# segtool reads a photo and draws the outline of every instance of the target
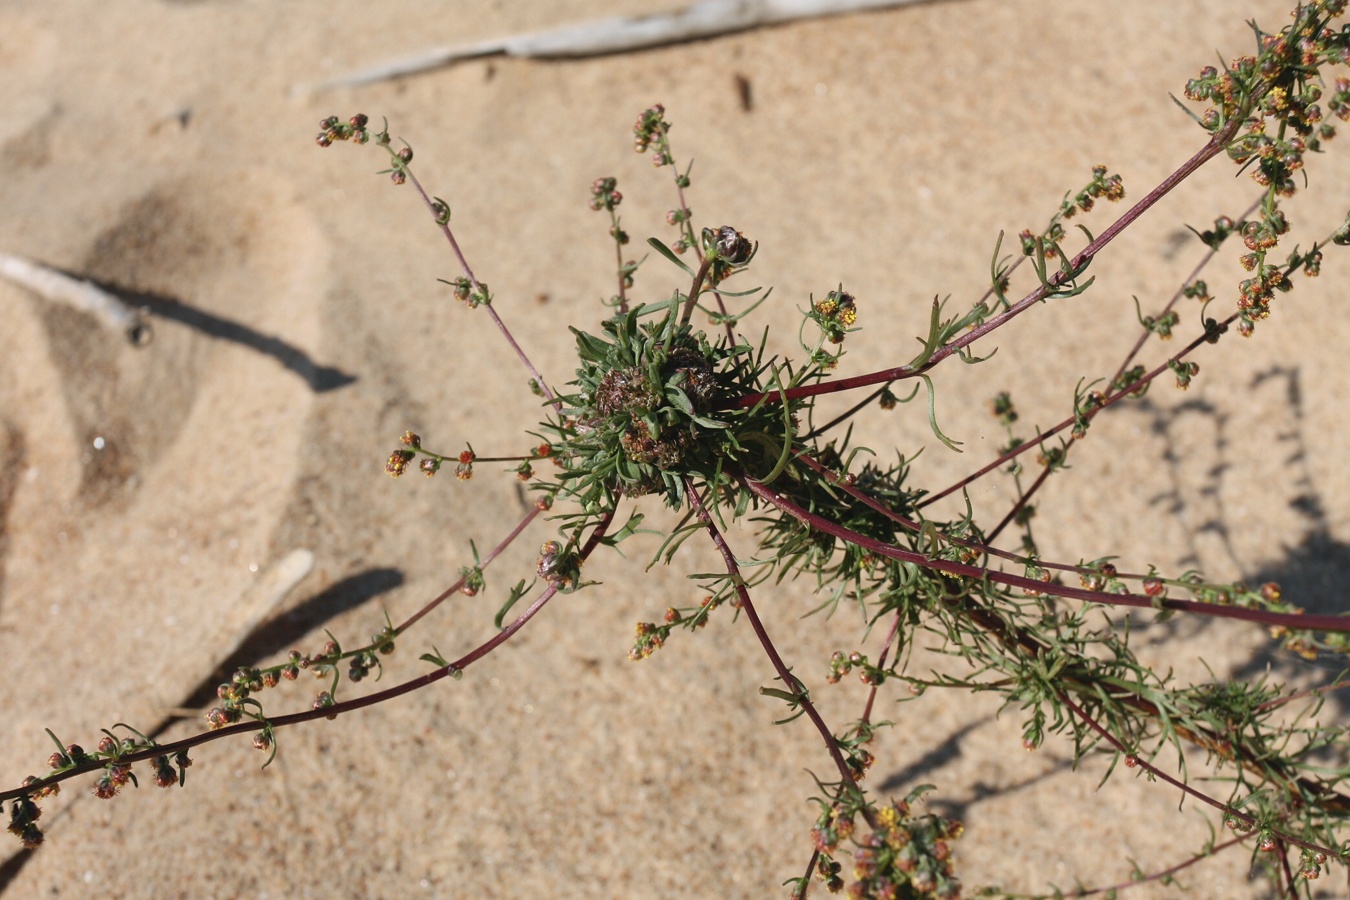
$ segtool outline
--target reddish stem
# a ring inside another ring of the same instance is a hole
[[[1067,280],[1062,270],[1049,277],[1047,285],[1041,285],[1011,307],[938,349],[922,364],[916,367],[901,366],[828,382],[801,386],[787,390],[785,394],[787,401],[818,395],[840,392],[917,376],[926,372],[945,359],[1008,322],[1034,304],[1044,299],[1051,290],[1062,285]],[[1221,152],[1240,123],[1235,121],[1213,137],[1200,150],[1094,239],[1067,264],[1070,271],[1079,272],[1107,245],[1180,183]],[[772,402],[780,397],[778,392],[745,395],[727,404],[734,408],[750,408],[763,401]]]
[[[1146,595],[1108,593],[1046,582],[984,567],[935,558],[872,538],[813,514],[759,482],[741,476],[740,483],[754,494],[813,529],[829,534],[882,556],[975,581],[988,581],[1033,592],[1109,606],[1167,609],[1288,627],[1292,629],[1350,633],[1350,617],[1338,615],[1321,615],[1287,614],[1188,600],[1150,597]]]

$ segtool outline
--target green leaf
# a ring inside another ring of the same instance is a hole
[[[579,354],[583,360],[601,361],[605,360],[612,345],[600,339],[572,327],[568,326],[576,338]]]
[[[964,452],[959,449],[962,442],[948,438],[940,429],[937,423],[935,408],[935,390],[929,375],[920,375],[927,388],[929,420],[930,426],[936,437],[951,449],[957,452]]]
[[[516,586],[511,589],[508,599],[499,610],[494,618],[494,626],[500,630],[503,628],[503,622],[505,617],[511,609],[529,589],[526,584],[523,578]]]
[[[684,391],[679,388],[668,384],[667,389],[666,397],[675,407],[688,416],[694,416],[694,409],[692,403]]]
[[[686,272],[689,276],[693,277],[696,273],[675,254],[665,243],[654,237],[649,237],[647,242],[663,256]]]
[[[661,532],[650,529],[642,529],[638,528],[644,519],[643,513],[633,512],[626,523],[618,531],[606,535],[601,539],[602,543],[608,546],[612,546],[641,531],[650,534],[661,534]]]
[[[419,659],[427,662],[439,668],[444,668],[449,666],[449,662],[440,654],[438,649],[433,645],[432,651],[421,655]]]
[[[927,339],[920,339],[924,346],[922,351],[905,367],[911,369],[917,369],[925,365],[940,345],[942,329],[940,319],[941,305],[935,296],[932,305],[930,320],[929,333]]]

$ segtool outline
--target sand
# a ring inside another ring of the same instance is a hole
[[[840,370],[853,374],[909,360],[935,294],[964,307],[982,290],[996,234],[1036,226],[1102,162],[1138,197],[1201,146],[1201,132],[1169,100],[1201,66],[1251,47],[1245,18],[1280,25],[1289,4],[1270,0],[1138,0],[1128,5],[1051,0],[959,0],[776,27],[657,50],[580,61],[480,60],[389,83],[297,96],[292,87],[428,48],[604,15],[667,9],[652,0],[425,4],[12,0],[0,7],[0,247],[108,286],[147,309],[154,340],[137,347],[85,316],[0,284],[0,772],[7,787],[42,769],[52,746],[43,728],[90,747],[117,721],[153,729],[213,682],[212,667],[247,635],[236,661],[263,664],[323,645],[325,628],[349,645],[422,606],[519,519],[526,504],[512,475],[481,465],[472,481],[386,478],[382,463],[406,428],[446,451],[520,452],[539,417],[523,371],[483,315],[456,304],[438,281],[459,271],[409,189],[390,185],[375,148],[314,146],[320,118],[364,111],[415,147],[420,178],[451,204],[457,236],[520,343],[550,380],[565,382],[573,367],[567,324],[594,328],[612,284],[612,249],[586,191],[596,176],[617,175],[633,237],[669,236],[670,180],[630,150],[632,117],[657,100],[667,105],[680,158],[695,158],[691,204],[699,225],[733,224],[761,243],[752,278],[776,291],[749,331],[772,325],[778,350],[791,351],[800,306],[841,283],[858,297],[863,320]],[[273,765],[241,738],[199,748],[184,791],[143,786],[104,803],[80,780],[44,804],[48,843],[33,855],[5,844],[4,887],[15,896],[234,897],[777,897],[810,856],[812,774],[829,771],[818,737],[757,692],[773,675],[745,622],[725,616],[637,665],[625,659],[634,624],[702,595],[686,576],[718,565],[697,541],[671,566],[643,570],[657,543],[644,537],[586,567],[600,585],[556,600],[525,631],[465,675],[383,706],[283,732]],[[1347,260],[1329,252],[1322,282],[1298,289],[1251,341],[1227,340],[1199,357],[1203,371],[1186,394],[1161,384],[1144,402],[1105,418],[1041,499],[1036,532],[1048,559],[1121,556],[1122,567],[1201,568],[1216,578],[1276,579],[1311,610],[1341,610],[1349,571],[1345,325],[1333,305]],[[1099,790],[1100,759],[1072,773],[1062,740],[1024,754],[1019,714],[985,697],[933,692],[911,705],[887,703],[870,785],[894,796],[932,782],[932,808],[966,821],[958,862],[965,884],[1028,892],[1118,881],[1179,862],[1202,844],[1211,819],[1168,788],[1121,774]],[[962,455],[934,443],[919,404],[863,420],[859,442],[914,454],[916,483],[941,486],[985,463],[1004,436],[985,408],[993,392],[1012,389],[1028,427],[1062,419],[1079,378],[1108,375],[1137,332],[1132,294],[1157,309],[1200,256],[1183,229],[1244,208],[1255,188],[1220,161],[1187,183],[1096,262],[1093,293],[1036,309],[996,336],[990,364],[940,368],[939,412]],[[830,653],[864,646],[856,613],[802,619],[816,603],[803,583],[758,591],[769,631],[838,726],[859,715],[863,687],[822,685]],[[536,526],[489,571],[490,592],[451,600],[399,644],[381,685],[417,675],[432,644],[449,657],[486,639],[506,588],[528,574],[547,527]],[[1189,675],[1263,672],[1270,646],[1260,631],[1186,621],[1139,635],[1146,658]],[[1317,191],[1290,207],[1304,246],[1343,218],[1350,167],[1337,144],[1309,166]],[[1240,849],[1187,872],[1192,897],[1266,897]],[[313,553],[312,569],[256,630],[271,572],[297,550]],[[266,694],[269,712],[307,708],[322,685],[308,678]],[[1206,275],[1227,310],[1240,276],[1233,249]],[[663,298],[676,283],[658,259],[639,274],[640,297]],[[980,483],[971,500],[991,520],[1007,509],[1009,486]],[[161,741],[201,729],[200,713],[167,725]],[[1331,675],[1275,657],[1282,679]],[[1179,888],[1153,886],[1129,896],[1178,897]],[[750,533],[730,537],[750,557]]]

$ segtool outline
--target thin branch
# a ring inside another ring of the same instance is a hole
[[[466,574],[462,576],[440,594],[395,628],[393,634],[397,636],[402,634],[418,621],[437,607],[446,599],[463,588],[470,577]],[[508,547],[541,512],[538,506],[533,506],[530,510],[503,540],[498,543],[477,565],[478,570],[485,569],[502,552]]]
[[[542,609],[557,592],[558,586],[551,583],[529,607],[501,631],[460,658],[426,674],[380,691],[327,706],[296,713],[241,722],[211,731],[202,732],[174,742],[159,744],[118,756],[118,763],[129,764],[175,753],[238,734],[260,731],[266,728],[274,730],[318,719],[335,719],[338,715],[385,702],[426,687],[447,677],[455,676],[508,640]],[[0,801],[29,796],[44,788],[106,767],[106,760],[91,760],[21,787],[0,791]],[[606,512],[578,553],[580,560],[586,560],[599,545],[615,514],[614,509]]]
[[[417,191],[451,247],[465,275],[476,293],[487,296],[482,284],[475,276],[447,221],[442,221],[439,207],[426,191],[410,168],[404,167],[407,178]],[[494,304],[489,302],[482,304],[506,341],[529,372],[537,385],[556,411],[561,412],[561,404],[541,374],[515,339],[496,310]]]
[[[862,791],[839,749],[838,742],[808,696],[806,689],[791,672],[775,647],[757,613],[733,553],[715,524],[711,515],[689,477],[685,476],[684,481],[686,493],[697,512],[698,517],[722,557],[728,573],[733,579],[741,610],[745,615],[778,676],[786,689],[796,695],[796,701],[820,733],[845,786],[860,796]],[[874,827],[869,810],[863,813]]]
[[[1214,798],[1188,785],[1136,755],[1094,718],[1071,699],[1062,689],[1057,696],[1066,706],[1115,750],[1127,758],[1127,766],[1140,768],[1151,776],[1169,784],[1191,797],[1222,812],[1226,818],[1234,818],[1253,828],[1260,824],[1257,819]],[[1268,830],[1282,841],[1316,852],[1322,852],[1331,857],[1338,857],[1338,851],[1304,841],[1290,834],[1265,826]]]

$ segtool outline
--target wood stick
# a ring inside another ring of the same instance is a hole
[[[637,17],[610,17],[475,43],[438,48],[398,60],[393,60],[310,86],[297,85],[295,93],[311,93],[333,88],[362,85],[412,74],[466,60],[497,55],[542,58],[575,58],[631,51],[720,35],[793,20],[909,5],[926,0],[702,0],[675,12]]]

